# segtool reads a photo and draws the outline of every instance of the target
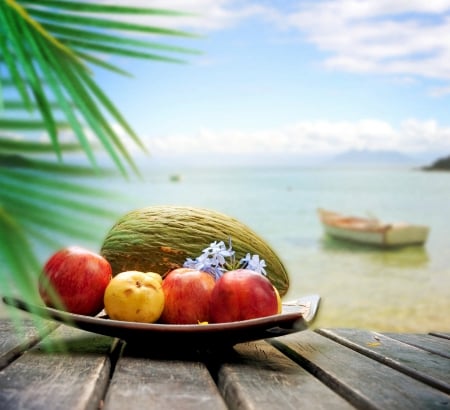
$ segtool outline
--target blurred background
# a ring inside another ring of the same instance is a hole
[[[127,7],[156,7],[185,13],[178,16],[138,12],[127,16],[127,23],[168,29],[163,38],[169,52],[154,49],[168,60],[114,53],[107,48],[91,49],[90,76],[116,106],[133,133],[114,115],[105,116],[106,134],[121,140],[131,159],[118,160],[123,150],[102,141],[87,115],[86,141],[94,148],[79,152],[70,148],[81,140],[72,127],[63,127],[56,138],[62,145],[61,161],[56,159],[54,138],[45,130],[14,128],[12,119],[26,120],[22,111],[0,110],[2,128],[0,176],[2,209],[26,227],[19,236],[13,237],[5,216],[2,221],[3,294],[31,288],[36,271],[56,249],[76,243],[98,251],[108,230],[120,215],[136,208],[156,204],[176,204],[208,207],[230,214],[250,226],[271,244],[288,268],[292,283],[286,300],[317,292],[323,299],[316,326],[369,328],[377,330],[404,331],[450,331],[450,260],[447,211],[450,200],[450,176],[445,166],[433,167],[437,160],[450,156],[450,126],[448,112],[450,97],[450,42],[450,2],[409,2],[325,0],[321,1],[127,1]],[[373,215],[383,220],[420,223],[431,227],[426,245],[386,250],[336,241],[324,235],[316,210],[320,207],[362,216]],[[5,102],[18,100],[22,94],[9,85],[5,49],[1,63]],[[27,168],[16,157],[22,140],[48,148],[28,150],[25,157],[42,165]],[[17,3],[34,9],[31,16],[49,25],[44,6]],[[115,37],[142,40],[143,32],[111,29]],[[58,35],[63,43],[83,54],[85,50],[66,32]],[[147,32],[146,42],[160,42],[160,34]],[[24,197],[33,198],[34,208],[20,208]],[[112,65],[133,75],[120,75],[104,65]],[[97,100],[86,106],[88,111],[104,101],[95,94]],[[24,238],[28,251],[24,253],[17,239]],[[29,115],[32,121],[43,117],[42,111]],[[121,1],[95,2],[120,6]],[[123,15],[114,14],[112,21],[123,20]],[[59,169],[41,166],[57,162]],[[96,10],[85,10],[85,16],[95,15]],[[98,171],[89,172],[95,161]],[[57,122],[67,118],[56,115]]]

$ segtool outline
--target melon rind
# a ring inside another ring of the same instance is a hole
[[[135,210],[123,215],[110,230],[105,239],[100,252],[111,264],[114,275],[127,270],[149,271],[158,273],[163,276],[173,269],[182,266],[187,258],[194,258],[200,255],[203,249],[209,246],[213,241],[223,241],[228,246],[230,238],[237,262],[248,253],[258,255],[265,260],[267,276],[282,296],[286,293],[289,287],[289,277],[286,269],[281,260],[267,242],[246,225],[234,218],[213,210],[202,208],[169,205],[171,206],[152,206]]]

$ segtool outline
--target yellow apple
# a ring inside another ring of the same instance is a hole
[[[165,297],[162,287],[162,279],[160,275],[152,272],[127,271],[120,273],[112,278],[107,287],[104,294],[104,301],[105,311],[111,319],[125,321],[152,323],[156,322],[161,315],[164,308]]]

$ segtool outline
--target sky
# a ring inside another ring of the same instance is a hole
[[[188,64],[171,64],[141,60],[114,60],[119,65],[134,74],[132,79],[96,69],[96,78],[132,125],[155,158],[180,157],[261,157],[265,155],[310,157],[331,156],[350,149],[395,150],[413,156],[441,156],[450,154],[450,0],[259,0],[169,0],[145,1],[131,0],[127,4],[167,8],[196,13],[194,17],[160,18],[138,18],[138,22],[164,25],[198,34],[199,38],[186,39],[161,37],[159,41],[196,49],[201,54],[185,56]]]

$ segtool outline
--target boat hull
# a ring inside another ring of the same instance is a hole
[[[385,247],[393,247],[413,245],[423,245],[426,241],[430,230],[427,226],[402,223],[384,224],[374,220],[355,217],[348,217],[329,211],[319,211],[319,213],[325,233],[334,238],[370,245]]]

